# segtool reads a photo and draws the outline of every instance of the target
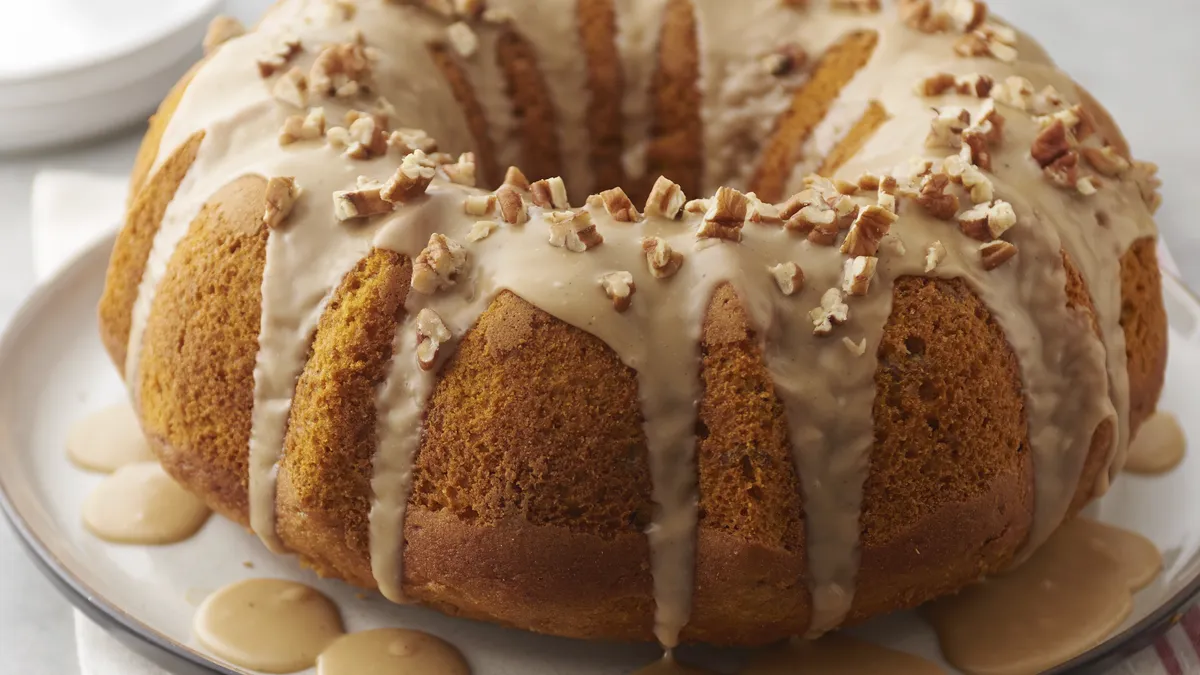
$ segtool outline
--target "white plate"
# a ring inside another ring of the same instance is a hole
[[[301,571],[292,559],[271,556],[251,534],[215,516],[193,540],[158,548],[106,544],[85,532],[79,519],[82,500],[101,478],[74,468],[67,460],[63,445],[72,420],[124,396],[122,385],[96,337],[95,312],[111,244],[111,237],[91,248],[31,296],[0,342],[0,503],[39,564],[72,602],[132,647],[181,673],[244,673],[213,661],[192,641],[190,627],[195,607],[207,593],[241,578],[267,576],[300,580],[322,589],[339,603],[350,631],[386,625],[418,627],[444,637],[463,650],[478,675],[619,675],[651,661],[659,654],[653,645],[612,645],[553,638],[443,616],[425,609],[396,607],[379,598],[360,599],[351,587]],[[1200,453],[1191,453],[1180,468],[1161,478],[1124,477],[1095,510],[1101,519],[1150,536],[1166,555],[1165,573],[1136,597],[1134,613],[1118,635],[1070,665],[1093,671],[1145,644],[1200,586]],[[1163,408],[1177,412],[1189,436],[1200,439],[1200,402],[1190,393],[1200,375],[1200,305],[1173,279],[1164,280],[1171,325],[1171,352]],[[941,661],[931,630],[913,614],[904,613],[873,622],[856,632],[875,641]],[[743,650],[684,649],[684,658],[729,673],[747,656]]]
[[[221,0],[111,0],[102,3],[91,0],[41,0],[14,4],[17,16],[0,23],[0,151],[26,150],[49,145],[59,145],[144,120],[171,87],[200,56],[200,47],[208,22],[215,14]]]

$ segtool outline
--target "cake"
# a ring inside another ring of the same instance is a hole
[[[165,99],[145,136],[99,309],[102,340],[126,380],[145,433],[167,472],[216,510],[322,574],[454,615],[575,638],[751,645],[821,633],[945,595],[1022,561],[1065,521],[1109,488],[1137,426],[1153,411],[1163,383],[1167,331],[1155,251],[1156,167],[1135,160],[1109,113],[1030,40],[972,1],[586,0],[281,0],[251,32],[227,21],[214,25],[207,55]]]

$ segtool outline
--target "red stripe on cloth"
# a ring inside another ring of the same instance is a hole
[[[1164,636],[1157,639],[1154,643],[1154,648],[1162,664],[1168,675],[1184,675],[1183,669],[1173,649]]]
[[[1188,637],[1193,649],[1200,656],[1200,607],[1194,607],[1182,616],[1181,623]]]

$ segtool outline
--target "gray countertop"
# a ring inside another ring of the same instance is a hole
[[[1062,66],[1109,107],[1123,128],[1137,156],[1160,164],[1165,204],[1158,217],[1163,236],[1174,253],[1191,288],[1200,288],[1200,247],[1200,230],[1191,223],[1189,194],[1200,187],[1200,125],[1194,116],[1200,108],[1200,41],[1194,35],[1200,23],[1200,6],[1189,0],[1142,0],[1136,3],[1099,0],[991,0],[992,9],[1039,37]],[[7,524],[0,523],[0,665],[0,671],[32,675],[77,673],[71,610],[28,560]],[[140,126],[82,146],[30,155],[0,158],[0,322],[5,322],[34,283],[29,224],[30,190],[33,174],[46,167],[125,173],[130,167],[142,130]],[[229,0],[230,12],[251,23],[271,0]]]

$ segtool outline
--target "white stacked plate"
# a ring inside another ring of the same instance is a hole
[[[0,151],[22,151],[50,145],[60,145],[115,130],[145,119],[171,87],[200,55],[200,46],[209,20],[215,15],[221,0],[39,0],[5,3],[5,20],[0,22]]]

